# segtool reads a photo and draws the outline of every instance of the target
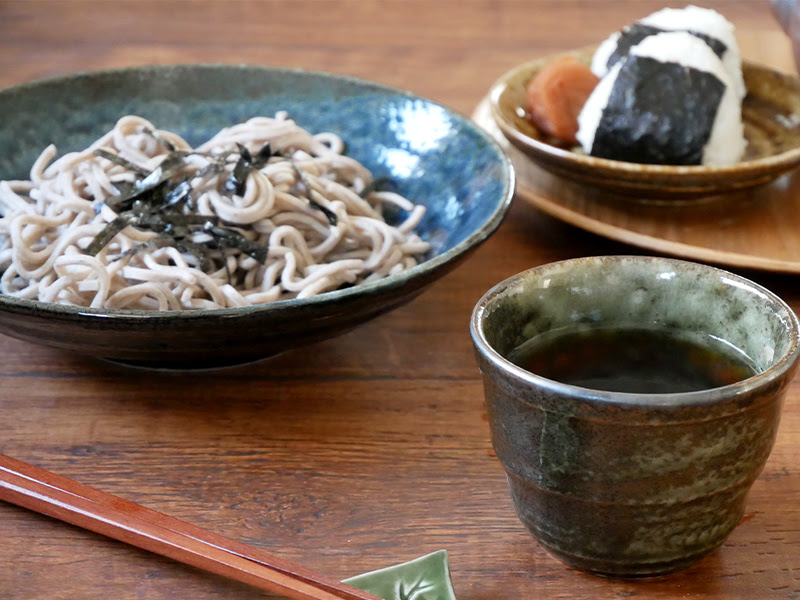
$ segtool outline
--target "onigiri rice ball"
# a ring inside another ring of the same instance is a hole
[[[613,34],[600,45],[593,56],[591,68],[595,75],[602,77],[637,44],[649,36],[671,31],[686,31],[706,42],[720,58],[732,79],[736,93],[742,98],[746,95],[746,90],[742,74],[740,52],[735,36],[735,26],[722,15],[714,10],[691,5],[681,9],[667,8],[660,10]]]
[[[681,165],[724,165],[739,161],[746,149],[741,113],[741,100],[730,74],[714,51],[701,39],[683,30],[647,36],[637,44],[604,75],[588,99],[579,116],[578,140],[585,152],[593,156],[639,163]]]

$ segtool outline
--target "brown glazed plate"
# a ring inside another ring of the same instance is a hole
[[[505,73],[491,88],[489,98],[492,114],[498,127],[509,142],[546,170],[571,180],[623,194],[662,200],[694,198],[727,193],[750,188],[770,182],[800,164],[800,79],[748,62],[743,62],[742,69],[747,91],[742,110],[745,134],[748,144],[744,159],[738,163],[722,166],[679,166],[639,164],[587,156],[580,148],[565,148],[536,128],[529,117],[526,90],[527,83],[547,64],[558,56],[549,56],[520,65]],[[589,66],[593,52],[592,48],[577,50],[570,53]]]

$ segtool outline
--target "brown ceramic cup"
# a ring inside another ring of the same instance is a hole
[[[619,256],[583,258],[545,265],[514,276],[491,289],[475,307],[470,328],[483,378],[493,447],[507,474],[511,494],[521,521],[545,548],[571,566],[597,574],[622,577],[657,576],[685,568],[719,547],[743,517],[747,493],[771,452],[779,422],[783,396],[794,374],[799,353],[797,317],[782,300],[764,288],[737,275],[708,266],[664,258]],[[523,342],[541,334],[577,324],[608,327],[656,327],[681,333],[710,335],[730,343],[751,358],[756,374],[732,384],[694,392],[641,394],[599,391],[560,383],[519,368],[507,356]]]

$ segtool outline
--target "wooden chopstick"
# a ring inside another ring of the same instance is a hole
[[[264,590],[298,600],[382,600],[378,597],[257,549],[132,502],[7,456],[0,454],[0,499],[193,566],[252,585]]]

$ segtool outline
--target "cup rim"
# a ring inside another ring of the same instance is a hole
[[[738,274],[708,264],[657,256],[619,255],[581,257],[546,263],[515,274],[496,284],[485,293],[475,305],[470,319],[470,332],[476,351],[497,368],[528,384],[566,395],[584,402],[631,408],[686,407],[715,405],[735,400],[779,378],[793,367],[800,355],[800,321],[790,306],[781,298],[763,286]],[[521,368],[500,354],[487,340],[482,327],[488,308],[503,292],[534,272],[541,272],[566,264],[598,260],[631,260],[639,262],[671,264],[697,267],[733,279],[766,296],[785,310],[791,338],[789,347],[772,366],[744,380],[723,386],[690,392],[652,393],[647,394],[598,390],[567,384],[541,376]]]

